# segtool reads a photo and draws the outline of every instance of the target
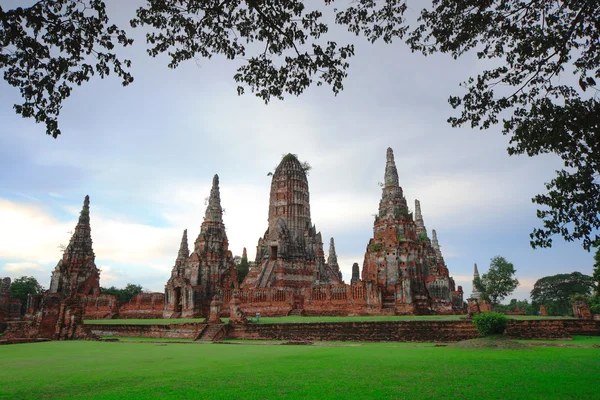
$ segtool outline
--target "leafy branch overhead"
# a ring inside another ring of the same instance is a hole
[[[133,77],[127,70],[131,64],[129,60],[120,60],[113,51],[116,45],[128,46],[133,42],[124,32],[115,25],[110,25],[104,3],[99,0],[48,0],[38,1],[28,8],[19,7],[5,11],[0,6],[0,68],[3,72],[3,79],[10,85],[19,88],[23,103],[14,105],[16,113],[46,125],[46,133],[56,138],[61,132],[58,125],[58,120],[63,100],[70,96],[73,87],[87,81],[96,74],[103,78],[113,72],[120,77],[123,85],[127,85],[133,81]]]
[[[472,52],[491,66],[463,82],[462,93],[449,96],[449,103],[458,112],[448,120],[454,126],[466,125],[486,129],[499,124],[504,134],[510,136],[509,154],[533,156],[550,153],[560,157],[565,165],[546,186],[546,192],[531,199],[540,207],[537,213],[543,224],[530,234],[533,247],[551,247],[554,234],[568,241],[581,240],[586,250],[600,243],[600,106],[597,96],[600,73],[600,3],[596,0],[577,0],[566,2],[550,0],[434,0],[419,12],[422,3],[405,0],[357,0],[349,2],[286,0],[268,2],[257,0],[147,0],[131,21],[132,27],[145,26],[151,29],[146,37],[151,57],[166,53],[170,58],[169,67],[175,68],[185,61],[219,55],[242,63],[234,75],[239,95],[250,91],[267,103],[273,98],[283,99],[286,94],[299,95],[312,85],[330,85],[335,95],[339,93],[348,74],[349,60],[356,53],[353,44],[339,44],[331,38],[330,25],[336,24],[371,42],[403,40],[410,50],[423,54],[446,53],[455,59]],[[113,71],[126,85],[134,80],[127,69],[131,63],[116,56],[115,48],[133,43],[123,30],[110,23],[102,0],[40,0],[28,8],[0,9],[0,66],[6,82],[20,90],[24,103],[15,105],[17,113],[45,124],[47,133],[55,137],[59,135],[58,118],[63,102],[70,94],[74,85],[80,85],[96,73],[102,78]],[[409,10],[417,20],[411,25],[407,21]]]

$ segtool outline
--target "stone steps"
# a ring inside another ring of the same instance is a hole
[[[276,262],[275,260],[268,260],[270,261],[266,261],[260,276],[259,277],[256,286],[258,288],[262,288],[267,287],[268,284]]]
[[[292,309],[288,314],[288,316],[303,316],[304,314],[304,310],[298,309]]]
[[[211,325],[207,325],[198,335],[194,340],[199,341],[214,341],[217,335],[220,333],[224,326],[224,324],[215,324]]]
[[[395,308],[395,296],[393,295],[384,295],[382,299],[382,308],[387,309],[391,309]]]

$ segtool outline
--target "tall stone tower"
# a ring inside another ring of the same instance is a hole
[[[388,147],[386,155],[386,163],[382,196],[374,224],[374,235],[367,247],[362,272],[362,281],[375,283],[381,292],[383,308],[393,308],[396,314],[426,314],[431,312],[452,313],[453,302],[454,282],[448,275],[434,231],[432,241],[428,238],[421,211],[420,203],[415,201],[415,218],[408,208],[400,183],[392,149]],[[460,301],[462,308],[462,297]]]
[[[100,295],[99,277],[99,271],[95,264],[95,256],[92,246],[89,207],[89,196],[86,195],[79,219],[69,243],[64,251],[62,259],[58,263],[53,272],[51,278],[49,293],[60,293],[65,297],[69,297],[76,294],[93,295]]]
[[[273,174],[270,195],[268,221],[268,228],[263,237],[259,239],[257,247],[256,265],[260,270],[256,279],[252,284],[256,287],[278,287],[284,289],[293,290],[321,283],[330,283],[338,278],[329,275],[325,267],[325,259],[323,249],[322,237],[311,222],[308,183],[305,168],[294,154],[286,154]]]
[[[222,219],[223,211],[221,205],[218,175],[214,175],[212,186],[204,219],[201,225],[200,232],[194,243],[194,251],[189,255],[188,245],[187,230],[184,230],[180,246],[171,277],[165,287],[165,305],[164,318],[181,317],[199,317],[207,314],[210,301],[213,296],[219,294],[222,290],[239,286],[232,254],[229,250],[225,226]]]

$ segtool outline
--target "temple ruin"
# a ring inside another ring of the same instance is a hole
[[[39,337],[57,339],[83,338],[89,336],[82,323],[85,314],[87,318],[103,318],[115,316],[118,312],[118,305],[115,297],[111,295],[101,295],[99,286],[100,272],[95,264],[95,254],[92,247],[89,206],[90,202],[89,196],[86,196],[76,227],[68,245],[63,252],[63,256],[53,271],[49,290],[42,294],[28,296],[26,319],[31,321],[28,334],[32,337]]]
[[[298,292],[298,288],[305,288],[321,284],[333,284],[341,282],[341,275],[337,261],[333,239],[331,239],[328,264],[325,260],[321,233],[317,231],[311,220],[308,182],[305,168],[295,155],[289,154],[282,158],[272,177],[268,218],[268,228],[263,237],[258,240],[255,265],[257,270],[250,277],[243,287],[266,288],[279,288],[286,291]]]
[[[170,278],[165,286],[164,317],[169,318],[207,316],[211,300],[216,295],[220,296],[223,289],[238,288],[237,274],[232,254],[228,247],[229,245],[222,217],[223,211],[221,204],[218,175],[214,175],[212,186],[204,219],[201,225],[200,232],[194,243],[194,249],[190,255],[188,247],[187,230],[184,230],[178,254]]]
[[[432,239],[429,238],[424,224],[419,201],[415,200],[415,216],[410,212],[401,187],[392,149],[387,149],[384,183],[378,213],[375,217],[374,228],[374,237],[368,242],[362,270],[362,280],[375,283],[381,293],[382,301],[382,308],[394,309],[395,314],[427,314],[431,313],[450,314],[463,307],[463,296],[461,287],[456,291],[454,280],[450,277],[438,244],[436,231],[432,230]]]

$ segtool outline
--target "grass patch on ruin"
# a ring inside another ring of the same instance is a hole
[[[59,399],[200,398],[222,399],[241,398],[257,399],[272,398],[368,398],[455,399],[476,398],[531,399],[598,398],[596,379],[600,373],[600,349],[537,347],[526,350],[497,350],[423,346],[411,347],[406,344],[375,343],[359,346],[343,346],[225,345],[211,344],[207,345],[97,342],[89,341],[58,341],[42,343],[2,346],[0,361],[0,399]]]

